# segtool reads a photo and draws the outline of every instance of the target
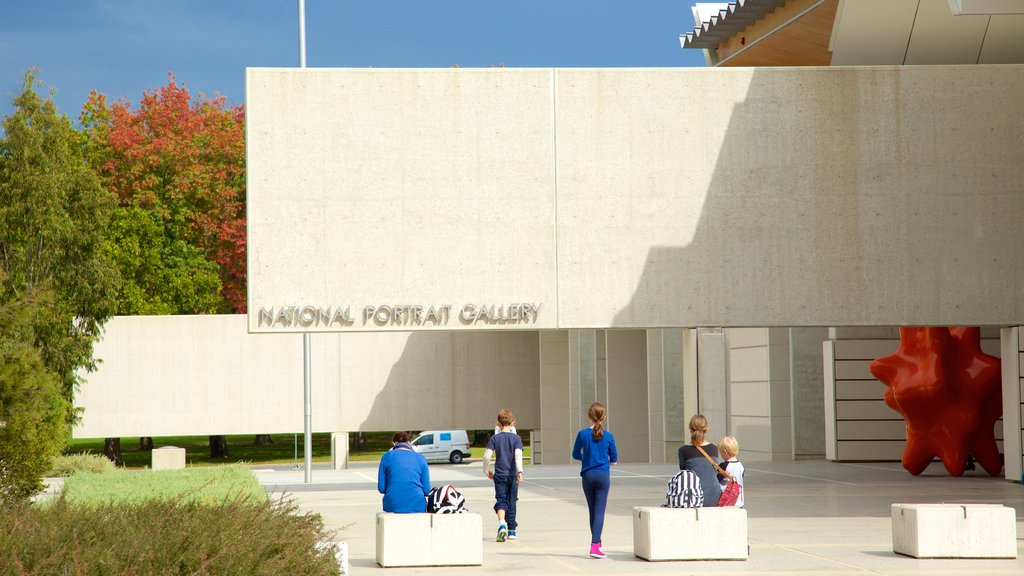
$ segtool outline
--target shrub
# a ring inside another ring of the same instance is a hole
[[[113,462],[103,455],[83,453],[77,453],[75,454],[67,454],[59,456],[53,462],[49,475],[55,477],[68,477],[78,472],[87,472],[99,474],[112,472],[117,469]]]
[[[339,575],[334,547],[318,548],[317,543],[331,539],[333,535],[325,532],[320,516],[315,514],[298,515],[295,503],[285,500],[255,504],[250,501],[234,500],[211,506],[193,502],[151,501],[139,504],[108,504],[100,506],[78,506],[59,497],[51,506],[40,507],[21,502],[0,510],[0,574],[92,576],[129,574],[146,575],[200,574],[207,575],[278,575],[282,574]]]
[[[70,504],[96,506],[115,503],[140,503],[153,500],[168,500],[193,502],[203,504],[219,504],[229,500],[245,500],[257,503],[266,502],[266,493],[250,470],[241,464],[227,466],[188,468],[181,470],[154,470],[130,471],[119,469],[103,474],[79,472],[66,479],[64,485],[63,496]]]
[[[31,322],[46,311],[46,298],[4,301],[3,286],[4,272],[0,267],[0,504],[27,498],[42,489],[42,479],[63,447],[67,434],[67,416],[72,410],[69,402],[63,397],[59,377],[45,366],[42,351],[34,345],[35,332]]]

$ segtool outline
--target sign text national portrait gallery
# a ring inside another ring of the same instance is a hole
[[[298,306],[260,307],[258,315],[258,327],[279,328],[331,328],[360,326],[393,327],[442,327],[457,323],[462,326],[536,324],[541,305],[530,303],[512,303],[508,304],[465,304],[460,307],[450,304],[433,306],[411,305],[366,305],[357,316],[353,315],[351,306],[326,307],[308,305]]]

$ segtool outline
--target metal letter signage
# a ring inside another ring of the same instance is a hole
[[[511,303],[507,304],[466,304],[458,308],[451,304],[426,306],[402,304],[394,305],[368,305],[363,307],[359,318],[360,326],[387,327],[443,327],[455,322],[463,326],[525,325],[536,323],[541,305],[532,303]],[[259,307],[257,326],[271,328],[325,328],[352,327],[356,325],[349,306],[328,307],[305,305],[297,306]]]

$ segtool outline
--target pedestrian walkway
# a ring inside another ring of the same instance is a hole
[[[541,576],[577,573],[600,574],[889,574],[970,575],[1024,574],[1024,486],[977,472],[953,479],[937,464],[918,477],[909,476],[897,463],[860,464],[805,461],[778,463],[746,463],[750,558],[746,561],[647,562],[632,555],[632,507],[639,505],[657,505],[663,501],[666,485],[675,465],[619,464],[614,471],[603,540],[608,559],[590,560],[586,505],[580,486],[577,466],[528,466],[519,494],[519,540],[502,543],[494,542],[493,488],[483,475],[479,461],[459,465],[430,465],[432,485],[452,484],[467,496],[469,509],[484,516],[484,566],[449,568],[388,568],[387,574],[423,574],[490,575],[505,571],[526,576]],[[890,505],[896,502],[957,502],[1000,503],[1017,509],[1018,556],[1017,560],[919,560],[892,553]],[[382,505],[376,490],[376,463],[357,463],[347,470],[313,469],[313,484],[303,484],[303,471],[255,469],[257,477],[271,495],[290,494],[304,511],[320,513],[329,528],[337,531],[336,540],[348,542],[352,574],[382,571],[375,563],[375,515]]]

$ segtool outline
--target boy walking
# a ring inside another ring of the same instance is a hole
[[[523,469],[522,461],[523,447],[521,438],[512,431],[515,421],[512,411],[504,407],[498,412],[497,423],[500,431],[489,439],[483,458],[484,471],[488,478],[494,481],[496,503],[494,507],[499,523],[496,541],[516,540],[517,521],[516,516],[516,503],[518,495],[518,484],[522,481]],[[495,455],[495,462],[493,471],[489,468],[492,455]]]

